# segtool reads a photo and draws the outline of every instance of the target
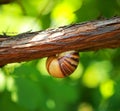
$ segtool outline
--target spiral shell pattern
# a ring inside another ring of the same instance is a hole
[[[79,53],[76,51],[69,51],[65,52],[58,54],[57,55],[48,57],[46,64],[47,69],[50,75],[51,75],[58,78],[63,78],[67,76],[68,76],[74,72],[78,65],[79,61]]]

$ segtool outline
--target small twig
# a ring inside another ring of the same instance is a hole
[[[39,58],[44,57],[50,56],[58,53],[70,50],[89,51],[97,50],[105,48],[116,48],[120,47],[120,17],[115,18],[103,20],[93,21],[84,23],[71,25],[67,26],[60,27],[56,29],[49,29],[44,31],[32,32],[23,33],[15,36],[9,37],[5,37],[5,35],[0,36],[0,66],[4,65],[8,63],[17,62],[26,61]]]

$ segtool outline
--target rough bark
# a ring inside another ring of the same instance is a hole
[[[49,56],[62,52],[70,50],[87,51],[92,51],[101,49],[106,48],[116,48],[120,47],[120,17],[116,17],[116,18],[107,19],[103,20],[93,21],[83,23],[60,27],[56,29],[48,29],[44,31],[32,32],[23,33],[12,37],[5,35],[0,35],[0,66],[4,65],[8,63],[26,61],[36,59]]]

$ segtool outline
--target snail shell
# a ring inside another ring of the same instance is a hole
[[[51,75],[58,78],[62,78],[68,76],[74,72],[77,67],[79,60],[79,53],[76,51],[68,51],[66,52],[65,52],[58,54],[57,55],[48,57],[46,64],[47,69],[50,75]]]

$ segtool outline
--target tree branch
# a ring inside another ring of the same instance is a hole
[[[84,23],[71,25],[67,26],[60,27],[56,29],[49,29],[44,31],[32,32],[23,33],[12,37],[8,37],[7,35],[0,35],[0,66],[4,65],[8,63],[17,62],[26,61],[39,58],[44,57],[50,56],[58,53],[70,50],[89,51],[100,50],[98,49],[109,48],[115,48],[120,47],[120,17],[116,17],[118,18],[114,18],[103,20],[93,21]]]

